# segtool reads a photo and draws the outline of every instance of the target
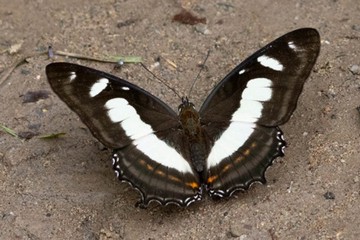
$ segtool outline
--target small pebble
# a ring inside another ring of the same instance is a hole
[[[212,34],[211,33],[211,32],[207,27],[207,25],[204,25],[203,24],[195,26],[195,30],[200,33],[206,35]]]
[[[358,65],[352,65],[350,68],[351,73],[355,75],[360,75],[360,66]]]
[[[360,31],[360,25],[354,25],[353,24],[352,29],[356,31]]]
[[[353,183],[358,183],[359,181],[359,177],[357,176],[355,176],[353,180],[355,182]]]
[[[329,192],[329,191],[324,194],[325,199],[330,200],[334,200],[335,198],[335,194],[333,192]]]

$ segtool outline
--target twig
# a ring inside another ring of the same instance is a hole
[[[75,53],[71,53],[62,51],[54,51],[55,56],[56,55],[70,57],[80,59],[90,60],[99,62],[116,63],[122,62],[125,63],[138,63],[142,62],[142,61],[141,57],[135,56],[105,56],[102,58],[91,57]]]
[[[62,56],[88,60],[100,62],[111,63],[138,63],[142,62],[142,61],[141,57],[135,56],[108,56],[101,58],[91,57],[79,54],[61,51],[53,51],[52,54]],[[50,51],[44,51],[37,53],[28,55],[20,58],[14,63],[6,70],[4,72],[1,76],[0,79],[0,88],[2,88],[6,83],[9,77],[14,70],[15,69],[26,61],[26,59],[42,55],[48,55]]]
[[[67,134],[63,132],[59,132],[61,133],[54,133],[45,135],[39,136],[39,139],[53,139],[62,137],[63,136]]]
[[[14,130],[11,129],[2,124],[0,124],[0,130],[1,130],[6,133],[7,133],[12,136],[19,139],[19,137]]]

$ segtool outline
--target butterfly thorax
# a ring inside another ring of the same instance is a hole
[[[190,152],[191,161],[196,171],[200,173],[204,171],[205,165],[205,160],[208,154],[209,148],[206,139],[205,134],[201,126],[200,120],[200,116],[196,109],[195,110],[194,104],[185,99],[179,107],[179,118],[182,128],[184,132],[184,140],[188,145]]]
[[[181,123],[181,125],[186,134],[187,135],[191,138],[196,138],[200,136],[201,134],[200,117],[194,106],[191,102],[187,101],[183,101],[183,102],[179,107],[179,119]]]

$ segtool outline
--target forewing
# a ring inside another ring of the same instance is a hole
[[[305,28],[293,31],[281,37],[270,43],[255,53],[240,64],[223,79],[215,88],[207,98],[200,110],[201,117],[205,123],[209,121],[230,121],[234,113],[240,108],[243,121],[250,122],[255,122],[264,126],[276,126],[285,123],[290,117],[296,107],[297,101],[303,87],[305,81],[309,75],[319,53],[320,47],[320,38],[318,33],[315,29]]]
[[[126,134],[123,127],[118,121],[113,119],[130,118],[132,107],[136,112],[144,123],[149,124],[155,132],[177,126],[177,116],[175,112],[160,100],[144,90],[126,81],[101,71],[74,64],[66,63],[51,63],[46,68],[46,72],[50,85],[55,93],[73,110],[88,127],[93,135],[106,146],[113,149],[123,147],[129,144],[132,140]]]

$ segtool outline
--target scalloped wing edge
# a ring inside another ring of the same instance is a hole
[[[137,202],[135,206],[142,208],[147,208],[151,202],[155,202],[160,204],[164,206],[171,205],[171,204],[176,205],[180,207],[186,207],[195,202],[201,201],[203,198],[203,190],[202,185],[199,189],[199,193],[195,195],[184,200],[178,199],[165,199],[158,197],[148,197],[145,192],[142,191],[140,187],[135,184],[128,178],[123,174],[123,172],[120,167],[117,163],[117,160],[118,156],[114,156],[117,154],[112,154],[112,161],[113,169],[116,173],[116,177],[122,182],[128,183],[131,187],[135,189],[140,195],[140,198],[138,202]]]
[[[272,156],[270,162],[264,169],[261,173],[259,178],[254,178],[250,179],[247,183],[240,185],[236,185],[233,187],[225,191],[213,190],[207,190],[208,193],[211,198],[228,198],[232,196],[235,192],[248,190],[254,183],[257,183],[266,184],[267,180],[266,179],[265,174],[267,170],[273,163],[278,157],[283,157],[284,155],[284,150],[287,145],[282,131],[278,126],[277,129],[277,138],[279,141],[279,145],[278,145],[276,153]]]

